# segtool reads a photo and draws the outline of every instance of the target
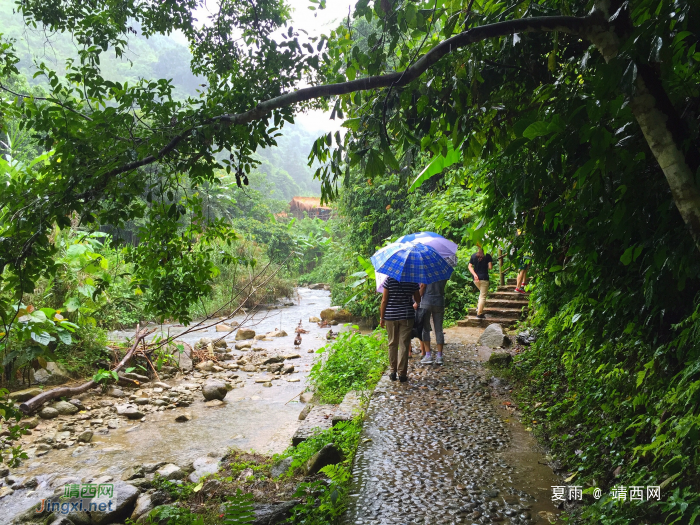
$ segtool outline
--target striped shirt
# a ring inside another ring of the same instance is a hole
[[[385,312],[384,319],[390,321],[409,319],[414,319],[415,316],[413,293],[419,290],[419,284],[411,282],[400,282],[390,277],[384,283],[384,289],[388,291],[388,300]]]

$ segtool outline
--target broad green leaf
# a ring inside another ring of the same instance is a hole
[[[530,139],[534,139],[541,136],[545,136],[551,133],[552,131],[550,128],[549,123],[540,121],[530,124],[523,132],[523,137]]]
[[[627,266],[631,263],[633,259],[633,255],[635,247],[631,246],[625,250],[620,259],[623,265]]]
[[[53,339],[48,332],[44,331],[40,332],[31,332],[31,338],[39,344],[45,346],[49,344]]]
[[[442,172],[445,168],[460,162],[461,158],[461,144],[455,149],[449,146],[446,156],[438,155],[434,157],[431,161],[418,175],[409,188],[408,192],[413,192],[427,180],[433,176]]]
[[[71,335],[68,331],[62,330],[61,330],[57,332],[57,335],[60,340],[63,344],[70,345],[72,344],[72,339]]]

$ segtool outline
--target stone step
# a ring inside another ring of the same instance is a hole
[[[509,285],[516,285],[517,281],[517,279],[515,278],[510,278],[506,280],[506,284]]]
[[[295,446],[311,437],[318,432],[331,428],[333,421],[333,417],[337,410],[336,405],[321,405],[313,407],[304,420],[303,420],[292,438],[292,445]]]
[[[485,304],[487,308],[493,307],[496,308],[520,308],[528,306],[528,301],[525,299],[517,301],[516,300],[498,299],[494,299],[488,298]]]
[[[510,291],[495,291],[497,292],[490,293],[487,298],[488,299],[492,298],[497,299],[525,300],[529,297],[529,294],[522,294],[518,292]]]
[[[484,309],[484,313],[489,316],[506,319],[519,319],[525,316],[522,309],[516,308],[494,308],[487,302]],[[476,308],[470,308],[468,312],[469,316],[475,316],[477,312]]]
[[[458,321],[457,324],[460,327],[481,327],[485,328],[491,324],[500,324],[504,328],[510,328],[514,327],[517,323],[517,319],[508,319],[493,317],[488,317],[484,319],[479,319],[470,316],[466,319]]]

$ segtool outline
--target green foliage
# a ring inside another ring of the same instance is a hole
[[[244,494],[239,489],[236,494],[228,497],[225,506],[225,510],[223,522],[228,525],[243,525],[252,523],[255,519],[254,507],[252,494]]]
[[[204,525],[205,521],[203,516],[195,514],[188,507],[180,507],[172,505],[161,505],[152,510],[149,514],[146,523],[150,525]]]
[[[8,466],[13,467],[18,467],[22,459],[28,459],[27,453],[22,450],[21,445],[14,444],[23,436],[30,433],[19,424],[24,415],[22,412],[15,407],[14,401],[9,398],[9,391],[4,388],[0,388],[0,430],[2,438],[0,444],[5,451],[0,457],[0,461],[7,462]]]
[[[312,367],[309,374],[310,384],[321,398],[322,402],[335,404],[341,402],[346,393],[351,390],[365,391],[374,387],[388,364],[386,332],[382,330],[369,335],[365,335],[351,331],[340,332],[336,340],[317,351],[319,355]]]
[[[330,443],[334,443],[342,453],[345,459],[341,464],[333,465],[321,469],[321,473],[328,477],[329,481],[316,480],[300,483],[294,496],[302,498],[302,503],[294,507],[292,517],[288,519],[288,523],[311,525],[323,525],[337,523],[346,507],[348,490],[351,479],[351,466],[358,445],[362,427],[360,418],[347,422],[342,422],[327,430],[320,432],[298,445],[287,450],[284,455],[294,457],[289,473],[293,473],[297,469],[304,468],[309,459],[324,446]]]

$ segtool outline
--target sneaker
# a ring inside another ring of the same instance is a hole
[[[393,373],[390,373],[389,377],[391,381],[396,381],[397,379],[397,374],[395,372],[391,372]]]
[[[420,362],[420,364],[426,365],[433,364],[434,362],[434,360],[432,356],[433,355],[429,356],[426,355]]]
[[[515,291],[522,294],[524,294],[527,292],[523,289],[525,288],[516,288]]]
[[[442,355],[438,355],[435,359],[435,364],[442,365],[444,364],[443,357]]]
[[[477,314],[476,317],[478,319],[485,319],[486,317],[486,315],[484,314]]]
[[[399,377],[399,381],[403,383],[408,381],[408,377],[404,375]]]

